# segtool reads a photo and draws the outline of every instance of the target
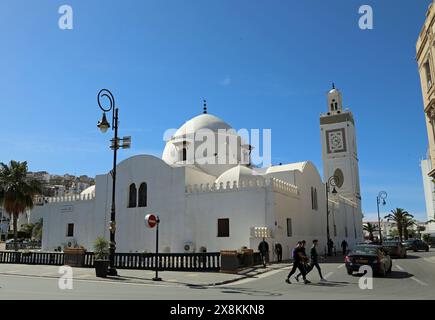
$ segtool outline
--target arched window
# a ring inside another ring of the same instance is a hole
[[[138,206],[141,207],[146,207],[147,205],[147,185],[145,182],[141,184],[139,188],[139,202]]]
[[[131,208],[137,207],[137,191],[136,187],[134,183],[132,183],[129,188],[129,203],[128,207]]]

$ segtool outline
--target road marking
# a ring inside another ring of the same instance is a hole
[[[411,279],[415,281],[421,285],[424,286],[428,286],[428,284],[422,281],[415,277],[411,277]]]
[[[404,271],[404,270],[400,265],[396,265],[396,268],[400,270],[400,271]]]
[[[328,273],[323,277],[326,279],[333,275],[334,272],[330,272]]]
[[[427,258],[428,257],[424,258],[424,260],[431,263],[435,263],[435,257]]]
[[[345,265],[346,264],[342,264],[340,265],[336,268],[340,269],[344,267]]]
[[[286,267],[278,269],[277,269],[260,274],[252,277],[246,278],[239,280],[237,280],[231,283],[225,284],[222,286],[231,286],[238,285],[246,283],[253,281],[271,276],[286,270],[290,269],[290,267]]]

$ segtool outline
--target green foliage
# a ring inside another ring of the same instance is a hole
[[[105,238],[100,236],[100,237],[97,238],[94,243],[94,253],[95,259],[103,259],[107,258],[109,251],[109,243]]]
[[[378,230],[377,226],[369,222],[364,225],[363,226],[363,230],[368,232],[369,234],[369,238],[372,242],[374,238],[374,237],[373,233]]]
[[[407,228],[411,225],[415,223],[413,219],[413,215],[409,214],[407,211],[402,208],[396,208],[395,210],[391,210],[391,213],[385,216],[386,219],[394,221],[396,223],[398,231],[398,234],[400,241],[404,241],[403,240],[404,235],[406,240],[408,236],[408,230]]]
[[[19,231],[25,234],[26,235],[25,238],[31,238],[35,225],[31,223],[23,225]]]
[[[2,205],[7,213],[12,217],[14,235],[14,239],[17,240],[18,236],[18,231],[17,222],[19,215],[23,213],[27,210],[33,208],[33,197],[41,192],[41,184],[39,181],[27,178],[28,171],[27,162],[19,162],[11,160],[9,165],[0,162],[0,205]],[[19,249],[18,248],[17,244],[15,244],[15,250]]]
[[[43,223],[43,218],[40,218],[34,225],[34,226],[32,234],[32,238],[37,239],[35,240],[40,240],[42,239]]]

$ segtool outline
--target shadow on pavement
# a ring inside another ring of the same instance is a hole
[[[222,293],[239,294],[243,294],[251,296],[264,296],[275,297],[282,296],[282,294],[280,293],[266,291],[262,291],[253,289],[243,288],[231,288],[225,289],[220,291]]]

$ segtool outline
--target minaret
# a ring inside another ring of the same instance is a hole
[[[360,204],[361,197],[360,192],[359,171],[355,130],[355,122],[351,111],[347,109],[343,111],[342,94],[334,85],[327,95],[327,102],[328,112],[320,115],[320,121],[322,145],[322,152],[324,179],[326,182],[330,177],[335,176],[337,181],[336,189],[339,194],[347,198]]]

